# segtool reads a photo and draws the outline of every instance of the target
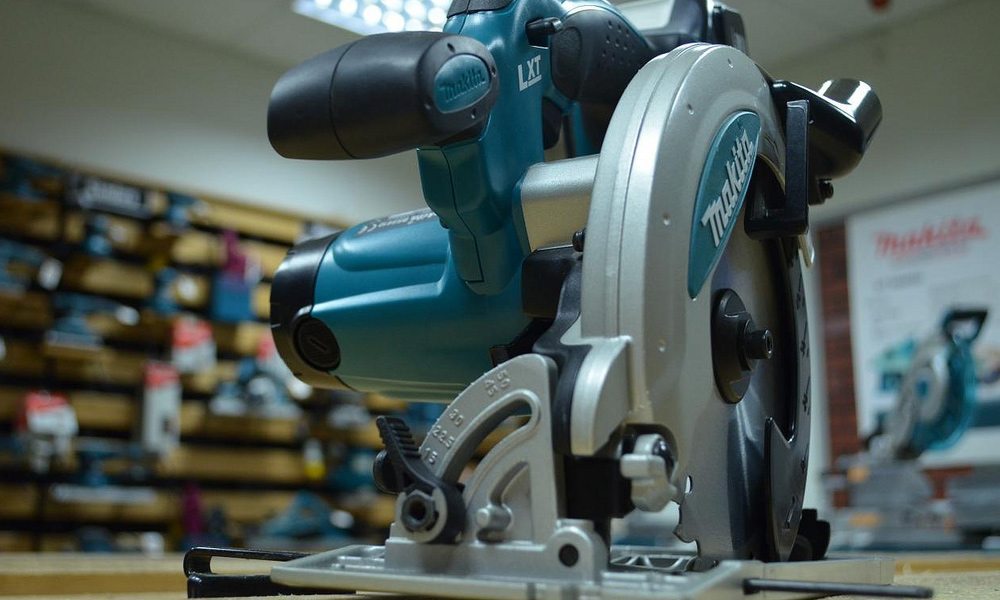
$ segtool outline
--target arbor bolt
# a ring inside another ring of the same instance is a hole
[[[773,354],[774,344],[773,336],[769,329],[764,328],[745,332],[742,340],[743,352],[747,359],[762,360],[766,360],[771,358]]]

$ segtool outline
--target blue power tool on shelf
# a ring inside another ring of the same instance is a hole
[[[167,192],[166,196],[168,203],[164,219],[172,232],[177,235],[181,234],[189,228],[192,215],[203,210],[203,202],[197,198],[192,196],[175,192]]]
[[[14,195],[23,200],[38,201],[53,198],[61,192],[67,173],[62,170],[24,157],[7,155],[0,158],[0,193],[8,193]]]
[[[50,257],[44,252],[32,246],[6,239],[0,238],[0,293],[18,296],[24,293],[36,279],[43,289],[52,290],[58,285],[62,272],[62,266],[60,262]]]
[[[78,351],[82,352],[82,358],[92,358],[92,352],[103,344],[103,339],[88,322],[88,316],[95,314],[107,314],[112,316],[121,324],[131,326],[136,325],[139,320],[138,311],[131,307],[107,298],[77,293],[59,292],[53,296],[52,303],[55,319],[51,327],[44,335],[44,345],[46,352]]]

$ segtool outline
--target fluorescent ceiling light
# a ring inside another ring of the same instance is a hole
[[[451,0],[294,0],[292,6],[294,12],[312,18],[364,35],[376,33],[421,30],[440,31],[447,18],[447,10]]]

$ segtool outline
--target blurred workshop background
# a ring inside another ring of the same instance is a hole
[[[176,551],[198,544],[323,550],[353,540],[383,540],[395,499],[375,494],[369,469],[380,444],[372,415],[397,413],[426,428],[441,412],[440,404],[408,403],[379,395],[315,390],[295,380],[277,356],[268,330],[269,284],[291,244],[362,220],[423,207],[414,153],[351,163],[293,161],[280,158],[267,143],[265,114],[271,86],[288,67],[366,32],[440,25],[447,0],[0,0],[0,551]],[[836,185],[834,197],[812,211],[812,240],[818,254],[809,281],[814,418],[808,503],[833,520],[837,548],[964,549],[1000,546],[1000,299],[1000,154],[999,2],[991,0],[728,0],[744,16],[751,54],[769,73],[817,88],[829,77],[856,77],[872,84],[882,101],[886,118],[861,167]],[[645,524],[622,527],[622,537],[642,538]]]

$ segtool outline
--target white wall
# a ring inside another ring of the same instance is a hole
[[[53,157],[74,164],[146,180],[176,188],[344,220],[350,222],[422,205],[413,153],[379,160],[344,163],[292,161],[277,156],[266,139],[266,107],[271,88],[282,70],[203,44],[163,34],[60,2],[33,0],[0,0],[0,147]]]
[[[851,76],[871,83],[881,99],[885,118],[861,166],[847,178],[835,183],[836,196],[813,212],[815,223],[841,219],[850,212],[989,177],[1000,176],[1000,152],[996,143],[1000,138],[1000,38],[995,27],[1000,21],[1000,3],[995,0],[964,0],[857,39],[852,44],[835,47],[776,66],[770,71],[777,77],[786,78],[816,88],[826,79]]]

